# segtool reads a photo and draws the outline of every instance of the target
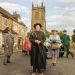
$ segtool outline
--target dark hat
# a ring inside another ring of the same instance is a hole
[[[63,32],[67,32],[67,30],[63,30]]]
[[[37,24],[34,24],[34,27],[35,29],[38,24],[41,28],[43,26],[39,23],[35,23]]]
[[[59,32],[56,30],[51,30],[51,32]]]
[[[73,31],[75,34],[75,29]]]

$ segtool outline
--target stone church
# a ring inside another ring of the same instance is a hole
[[[46,26],[45,13],[45,7],[43,1],[40,6],[37,4],[36,7],[33,3],[32,6],[32,13],[31,17],[32,15],[31,22],[31,30],[34,31],[34,27],[33,27],[35,23],[40,23],[42,26],[42,31],[45,31],[46,30]]]

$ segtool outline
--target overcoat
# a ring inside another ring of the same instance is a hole
[[[46,67],[46,47],[44,46],[44,42],[46,38],[45,37],[44,33],[41,31],[35,31],[30,34],[30,38],[29,38],[32,44],[31,43],[32,47],[31,45],[32,50],[31,55],[31,65],[34,66],[32,65],[37,66],[38,66],[42,69]],[[34,41],[37,40],[42,41],[40,42],[42,43],[38,44]]]
[[[65,45],[70,45],[70,39],[69,35],[63,34],[61,37],[62,44]]]
[[[14,39],[13,35],[11,34],[13,33],[3,33],[3,41],[4,49],[4,53],[5,55],[9,55],[10,56],[13,52]]]

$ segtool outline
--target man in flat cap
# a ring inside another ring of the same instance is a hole
[[[67,35],[67,31],[65,30],[62,32],[64,33],[62,37],[61,38],[64,50],[66,53],[66,55],[67,59],[69,54],[73,57],[73,53],[71,52],[70,51],[70,37],[71,36]]]
[[[10,63],[10,58],[13,52],[14,39],[14,38],[12,34],[11,32],[10,34],[9,27],[6,27],[4,31],[3,32],[3,40],[4,52],[4,57],[3,64],[6,65],[8,63]]]

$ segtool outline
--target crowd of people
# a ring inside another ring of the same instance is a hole
[[[28,37],[30,42],[31,48],[30,56],[31,60],[31,66],[33,67],[33,71],[32,75],[35,75],[36,72],[41,73],[46,70],[46,64],[47,64],[46,60],[48,59],[47,55],[50,50],[50,56],[52,57],[50,57],[52,60],[52,65],[55,66],[58,62],[58,58],[65,56],[63,55],[66,54],[66,56],[64,57],[68,58],[70,54],[71,55],[73,59],[74,55],[73,52],[70,51],[70,47],[71,39],[74,47],[75,47],[75,31],[74,29],[73,34],[71,38],[70,37],[67,33],[67,31],[65,30],[63,30],[63,34],[61,36],[57,30],[52,30],[50,36],[48,37],[45,36],[44,32],[41,31],[41,26],[42,28],[41,24],[37,23],[34,25],[34,29],[36,29],[32,32],[30,34]]]
[[[74,50],[75,48],[75,31],[74,29],[73,34],[71,38],[70,37],[67,33],[67,32],[68,31],[64,30],[62,35],[61,36],[57,30],[52,30],[50,36],[48,37],[46,37],[44,32],[41,30],[42,26],[40,23],[36,23],[35,25],[34,23],[34,28],[35,30],[29,33],[25,38],[23,42],[23,43],[22,47],[18,46],[19,49],[22,49],[22,53],[25,53],[26,55],[30,55],[30,59],[31,65],[33,69],[33,71],[32,75],[35,75],[36,71],[37,72],[41,74],[43,74],[43,73],[46,69],[47,62],[46,61],[48,58],[48,53],[50,50],[50,56],[52,57],[50,57],[52,60],[52,65],[54,66],[58,63],[58,59],[59,57],[63,57],[65,52],[66,54],[66,56],[64,57],[68,58],[69,54],[72,56],[73,59],[74,55],[70,50],[70,44],[72,41],[73,47]],[[13,53],[14,38],[12,34],[12,33],[9,32],[9,28],[7,27],[3,32],[3,41],[4,53],[4,57],[3,64],[6,65],[8,63],[10,63],[10,58]],[[20,39],[19,40],[20,42]]]

